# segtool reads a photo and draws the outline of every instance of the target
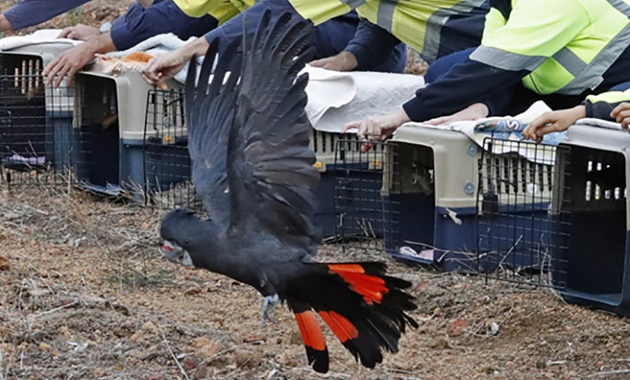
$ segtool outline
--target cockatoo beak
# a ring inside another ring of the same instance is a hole
[[[194,265],[190,256],[188,252],[176,243],[169,241],[165,240],[162,245],[161,250],[162,254],[170,261],[176,263],[189,267]]]

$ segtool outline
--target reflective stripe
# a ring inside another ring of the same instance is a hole
[[[565,47],[552,56],[553,60],[554,59],[568,71],[572,76],[576,77],[589,65],[585,62],[569,49],[566,47]]]
[[[533,71],[543,63],[548,58],[543,56],[528,56],[510,52],[492,47],[480,46],[470,55],[470,59],[483,63],[490,66],[498,68],[503,70],[516,71],[524,70]]]
[[[608,0],[609,4],[618,10],[618,11],[627,16],[630,17],[630,5],[624,1],[622,0]]]
[[[577,76],[568,84],[558,91],[558,93],[571,95],[575,94],[579,94],[589,88],[594,90],[603,80],[603,75],[630,45],[630,23],[608,43],[587,66],[584,71]]]
[[[398,0],[380,0],[377,13],[377,24],[381,27],[390,32],[392,31],[393,19],[393,15],[396,7],[398,3]]]
[[[472,1],[468,0],[463,0],[459,3],[454,5],[449,9],[442,8],[437,10],[428,18],[423,44],[423,48],[422,52],[419,52],[421,58],[431,64],[438,56],[441,39],[440,37],[442,26],[446,24],[451,16],[456,14],[460,15],[469,13],[473,10],[479,8],[484,4],[485,0],[476,0]]]
[[[353,9],[365,4],[367,0],[341,0],[341,2],[347,5]]]

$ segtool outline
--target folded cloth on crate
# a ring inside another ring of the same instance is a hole
[[[57,38],[62,30],[60,29],[41,29],[29,35],[21,36],[11,36],[0,39],[0,51],[6,51],[29,45],[42,44],[63,43],[75,46],[80,44],[84,41],[80,41],[63,38]]]
[[[624,129],[620,123],[613,122],[600,119],[592,118],[582,118],[584,119],[577,120],[575,124],[578,125],[584,125],[603,128],[610,129],[622,130]]]
[[[543,113],[552,110],[542,101],[536,101],[526,111],[516,116],[492,117],[471,121],[457,121],[435,126],[430,124],[410,122],[402,126],[440,129],[456,131],[464,134],[482,148],[487,148],[483,141],[489,138],[495,139],[491,147],[493,154],[516,153],[533,162],[544,164],[553,164],[555,159],[553,151],[546,151],[542,154],[539,150],[528,149],[522,144],[513,144],[524,139],[522,132],[528,124]],[[542,143],[549,145],[557,145],[566,138],[567,132],[558,132],[545,135]]]
[[[306,111],[313,127],[318,130],[328,132],[340,132],[345,123],[368,116],[389,113],[414,96],[416,90],[424,85],[424,80],[422,76],[403,74],[397,74],[374,72],[350,72],[344,73],[307,66],[302,71],[309,73],[309,82],[306,89],[308,100]],[[162,34],[148,39],[125,51],[110,53],[106,56],[118,58],[126,57],[135,52],[142,51],[152,56],[168,53],[195,39],[194,37],[187,41],[183,41],[173,34]],[[185,83],[188,65],[173,78],[178,82]],[[202,58],[197,58],[200,64]]]
[[[377,115],[389,113],[395,110],[408,100],[414,96],[416,90],[425,84],[422,76],[406,74],[399,74],[375,72],[351,72],[341,73],[307,66],[304,71],[309,73],[310,79],[306,89],[309,99],[307,107],[307,113],[316,131],[339,133],[346,123],[363,118],[370,115]]]

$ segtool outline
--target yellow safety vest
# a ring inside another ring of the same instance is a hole
[[[424,60],[431,62],[437,57],[439,49],[441,27],[453,16],[459,16],[479,7],[483,4],[485,0],[333,0],[288,0],[302,17],[312,20],[317,25],[355,9],[360,16],[388,31],[418,52]]]
[[[590,95],[586,97],[586,100],[592,103],[601,102],[613,103],[626,102],[630,102],[630,89],[622,91],[611,91],[603,93],[596,95]]]
[[[557,93],[571,95],[577,95],[588,89],[595,89],[603,80],[602,76],[630,44],[630,0],[512,0],[508,19],[495,7],[487,15],[482,44],[470,55],[472,59],[500,69],[516,71],[525,70],[532,72],[523,79],[523,86],[540,94]]]
[[[203,16],[209,14],[218,20],[220,24],[230,19],[255,4],[255,0],[174,0],[174,2],[188,17],[198,18]]]

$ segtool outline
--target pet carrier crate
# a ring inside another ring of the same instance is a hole
[[[360,146],[354,134],[343,134],[320,131],[313,129],[311,137],[311,147],[315,152],[317,160],[315,165],[321,172],[320,183],[314,191],[318,204],[314,218],[315,224],[321,229],[324,237],[341,236],[365,237],[367,236],[382,237],[382,223],[380,219],[382,212],[380,191],[382,180],[382,166],[384,155],[384,148],[380,145],[369,153],[360,153]]]
[[[494,229],[495,225],[508,226],[522,212],[536,212],[544,220],[547,216],[547,204],[535,205],[531,211],[523,203],[524,199],[517,199],[513,208],[507,208],[502,203],[506,196],[498,193],[503,187],[489,191],[479,182],[480,176],[485,180],[489,166],[480,165],[483,148],[461,132],[423,127],[405,126],[397,130],[389,145],[390,159],[385,175],[384,186],[388,216],[386,220],[385,249],[395,258],[437,266],[446,271],[475,272],[493,270],[500,264],[514,269],[523,266],[538,267],[538,262],[532,262],[524,252],[521,256],[522,247],[518,246],[507,254],[502,261],[495,255],[487,256],[505,246],[512,247],[515,241],[510,240],[513,236],[494,236],[499,232],[507,234],[507,230]],[[487,163],[497,161],[512,167],[527,166],[526,159],[511,155],[484,154]],[[499,208],[481,208],[478,212],[477,193],[483,194],[483,205]],[[478,220],[478,213],[485,211]],[[479,255],[480,248],[486,255]],[[480,220],[485,224],[480,228]],[[539,167],[532,162],[532,167]],[[501,177],[500,181],[508,178]]]
[[[171,108],[171,104],[162,105],[161,101],[170,102],[167,98],[162,99],[142,77],[139,72],[132,70],[116,75],[103,73],[99,64],[78,73],[75,78],[75,126],[77,130],[75,144],[79,145],[76,172],[78,183],[81,188],[100,194],[115,196],[130,196],[134,198],[144,195],[148,180],[145,170],[144,142],[158,132],[152,129],[145,134],[146,119],[149,112],[153,112],[157,118],[163,112],[175,112],[159,122],[168,124],[171,131],[177,130],[177,136],[184,136],[183,128],[183,109],[179,109],[181,102],[174,101],[176,109]],[[177,99],[181,96],[179,84],[172,81],[167,84],[170,89],[163,96]],[[167,143],[180,144],[173,134],[173,141]],[[155,113],[151,107],[151,101],[155,104]]]
[[[483,140],[484,147],[479,162],[479,176],[477,196],[477,221],[478,241],[477,254],[479,269],[496,278],[538,285],[548,285],[547,278],[551,264],[552,233],[550,229],[550,213],[554,183],[555,157],[558,151],[556,146],[536,143],[522,140],[505,140],[489,137]]]
[[[574,124],[569,130],[568,139],[560,145],[565,149],[559,152],[556,163],[557,171],[552,214],[552,226],[554,242],[551,251],[552,259],[552,282],[567,302],[602,309],[630,317],[630,238],[627,189],[630,157],[630,136],[626,130],[615,130]]]
[[[480,156],[480,147],[460,132],[420,127],[404,126],[398,129],[388,145],[391,158],[384,177],[384,192],[387,199],[386,205],[390,216],[386,220],[385,248],[393,258],[408,260],[425,264],[439,264],[447,271],[458,270],[476,270],[476,247],[475,198],[477,187],[477,161]]]
[[[42,72],[45,66],[71,45],[63,43],[50,43],[30,45],[0,52],[0,162],[2,169],[2,179],[9,184],[44,182],[49,184],[65,181],[66,177],[61,173],[68,173],[71,166],[71,142],[74,94],[72,89],[65,85],[65,80],[60,87],[46,86],[43,81]]]
[[[180,88],[175,90],[150,90],[147,98],[146,119],[144,134],[144,158],[145,188],[147,199],[152,205],[163,208],[184,207],[197,211],[203,211],[203,206],[196,196],[191,180],[191,162],[189,154],[184,111],[184,90]]]

